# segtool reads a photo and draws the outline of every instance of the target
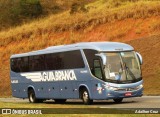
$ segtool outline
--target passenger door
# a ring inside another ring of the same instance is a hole
[[[94,66],[93,70],[93,74],[96,78],[95,77],[92,81],[92,90],[93,88],[92,93],[94,99],[102,99],[106,97],[104,97],[105,95],[105,90],[103,84],[104,84],[103,77],[102,69],[101,64],[99,59],[95,60],[94,59],[94,63],[93,68]]]

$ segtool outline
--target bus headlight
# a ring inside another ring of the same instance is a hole
[[[111,90],[115,90],[114,91],[119,89],[115,87],[113,87],[108,88]]]
[[[136,87],[137,90],[143,88],[143,85],[142,84]]]
[[[114,90],[118,90],[118,88],[110,86],[106,86],[106,89],[116,91]]]

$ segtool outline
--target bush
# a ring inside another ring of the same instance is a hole
[[[108,6],[107,4],[108,8],[118,7],[125,3],[126,2],[136,2],[141,0],[104,0],[104,2],[107,2]]]
[[[42,13],[42,7],[39,0],[21,0],[20,3],[21,14],[22,16],[33,17],[37,17],[41,15]]]
[[[11,8],[10,6],[10,12],[9,10],[10,15],[9,13],[11,21],[9,22],[13,25],[17,25],[20,21],[20,16],[21,10],[19,4],[14,3],[12,6]]]
[[[73,3],[71,6],[70,14],[73,14],[79,12],[87,12],[89,10],[86,9],[84,4],[77,3]]]
[[[54,7],[53,5],[52,12],[54,14],[56,14],[62,11],[63,10],[59,7],[61,6],[56,5]]]

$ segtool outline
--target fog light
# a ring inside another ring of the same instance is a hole
[[[108,97],[109,96],[112,94],[108,93]]]

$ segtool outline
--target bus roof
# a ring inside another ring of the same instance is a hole
[[[131,46],[127,44],[116,42],[83,42],[79,43],[66,45],[52,46],[45,49],[40,50],[36,51],[32,51],[27,53],[17,54],[11,56],[11,58],[13,58],[27,56],[42,54],[52,53],[61,52],[74,50],[83,49],[89,49],[96,50],[100,52],[110,52],[125,51],[131,51],[135,49]]]

